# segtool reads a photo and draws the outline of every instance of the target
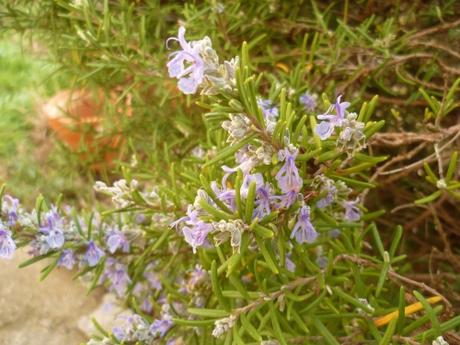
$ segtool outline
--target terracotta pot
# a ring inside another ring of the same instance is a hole
[[[74,90],[64,90],[57,93],[42,106],[42,112],[46,118],[48,125],[55,134],[57,138],[72,150],[77,153],[82,161],[86,161],[91,160],[91,168],[98,170],[106,164],[110,165],[117,156],[123,140],[121,134],[103,135],[103,127],[102,114],[106,100],[102,91],[97,91],[93,92],[83,89],[76,89]],[[132,109],[129,96],[124,107],[118,107],[117,110],[123,117],[123,110],[127,116],[132,116]],[[110,96],[110,102],[115,103],[117,92],[113,91]]]

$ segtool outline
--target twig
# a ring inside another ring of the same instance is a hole
[[[418,161],[406,166],[396,169],[380,173],[380,175],[388,175],[396,173],[407,170],[411,170],[418,167],[431,160],[431,159],[436,157],[435,153],[432,154]],[[439,148],[439,152],[443,151],[444,149],[448,147],[460,137],[460,131],[458,131],[452,139],[447,142],[441,147]]]
[[[301,277],[287,284],[282,286],[280,290],[271,293],[267,295],[264,295],[258,299],[251,303],[243,307],[234,310],[233,315],[237,317],[241,314],[246,313],[256,308],[260,305],[266,303],[266,302],[275,300],[281,296],[286,292],[284,291],[290,291],[300,286],[309,284],[314,281],[317,277]]]
[[[460,131],[460,124],[458,124],[437,132],[426,133],[404,132],[399,132],[377,133],[374,135],[370,141],[370,145],[387,146],[391,147],[404,146],[409,145],[418,142],[423,142],[434,143],[443,140],[447,137],[451,135]]]
[[[391,268],[388,271],[388,275],[390,279],[396,282],[400,281],[408,285],[417,287],[425,291],[430,293],[435,296],[440,296],[450,311],[452,309],[452,305],[441,293],[425,284],[426,283],[419,282],[401,275],[396,272]],[[372,267],[377,269],[381,268],[379,266],[365,259],[355,255],[341,254],[334,259],[334,264],[342,260],[346,260],[363,266]]]
[[[409,41],[413,41],[414,39],[438,32],[448,30],[455,27],[460,25],[460,19],[453,22],[448,23],[444,23],[438,26],[430,28],[425,30],[419,31],[419,32],[412,35],[410,37]]]

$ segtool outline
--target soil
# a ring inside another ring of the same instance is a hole
[[[39,274],[45,263],[37,263],[22,269],[18,268],[19,264],[29,258],[24,250],[18,250],[12,260],[1,260],[0,265],[0,345],[78,345],[87,341],[87,337],[79,328],[79,319],[88,315],[99,306],[102,292],[96,291],[87,296],[85,288],[77,281],[73,280],[73,273],[62,269],[57,269],[48,276],[43,282],[39,282]]]

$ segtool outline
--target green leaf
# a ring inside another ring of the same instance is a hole
[[[249,320],[243,312],[239,317],[241,324],[241,325],[245,331],[247,333],[256,341],[260,343],[262,341],[262,337],[261,336],[254,326],[251,324]]]
[[[405,323],[405,305],[406,307],[405,300],[405,290],[403,286],[400,287],[399,296],[398,316],[397,323],[397,331],[400,335],[402,331],[403,331]]]
[[[215,259],[212,263],[211,268],[211,280],[212,288],[213,292],[217,299],[221,307],[228,311],[230,310],[230,307],[227,301],[224,297],[221,290],[218,278],[217,265]]]
[[[251,222],[254,209],[255,198],[256,190],[256,182],[254,181],[253,180],[250,184],[246,200],[245,218],[247,223]]]
[[[442,335],[440,324],[434,311],[431,305],[418,291],[414,290],[413,292],[415,297],[421,302],[426,312],[429,317],[431,324],[433,328],[435,338],[441,335]]]
[[[384,285],[387,278],[387,275],[390,268],[390,258],[388,252],[384,251],[384,260],[382,268],[380,272],[379,278],[375,294],[376,297],[378,297],[383,288]]]
[[[337,287],[333,287],[332,289],[335,294],[336,294],[347,302],[362,310],[366,311],[367,313],[372,314],[373,310],[366,305],[362,303],[355,298],[351,296],[344,292],[341,288]]]
[[[313,317],[313,323],[318,332],[323,336],[326,344],[333,345],[340,345],[340,344],[332,334],[320,320],[319,318]]]
[[[436,184],[436,182],[438,179],[428,164],[428,163],[425,162],[423,167],[425,171],[428,176],[427,180],[433,184]]]
[[[397,249],[401,240],[403,233],[403,228],[401,225],[397,225],[396,228],[392,243],[391,244],[390,250],[389,253],[391,258],[393,258],[395,255]]]
[[[381,129],[385,124],[385,120],[380,120],[382,121],[374,122],[368,122],[364,130],[364,135],[365,133],[366,138],[370,138],[370,137]]]
[[[254,224],[253,229],[256,234],[261,238],[264,239],[269,239],[274,237],[274,232],[271,230],[265,227],[258,224]]]
[[[394,318],[388,325],[384,335],[379,343],[379,345],[390,345],[396,328],[396,324],[397,320],[395,319]]]
[[[443,333],[456,329],[460,324],[460,316],[457,316],[445,322],[440,325],[440,332]],[[431,329],[415,336],[415,340],[420,341],[423,339],[432,339],[436,337],[437,337],[438,331],[433,329]],[[436,307],[435,310],[436,312]]]
[[[382,240],[381,239],[376,225],[373,222],[370,227],[378,250],[382,257],[383,260],[385,257],[385,252]]]
[[[22,268],[23,268],[35,263],[44,259],[50,257],[56,253],[56,251],[51,251],[47,253],[42,255],[37,256],[23,262],[17,267]]]
[[[259,246],[260,251],[262,254],[268,267],[274,274],[279,274],[279,271],[277,266],[265,244],[265,241],[256,239]]]
[[[439,198],[442,194],[442,191],[440,190],[437,191],[428,196],[415,200],[415,204],[423,204],[432,202]]]
[[[451,156],[448,167],[445,177],[445,181],[448,182],[452,179],[457,168],[458,160],[458,151],[454,151]]]
[[[217,318],[224,318],[229,316],[229,312],[225,310],[216,309],[196,308],[187,308],[188,312],[191,314],[204,317]]]
[[[268,303],[270,310],[270,315],[273,329],[276,336],[277,340],[279,340],[282,345],[288,345],[288,344],[284,336],[278,320],[278,314],[275,308],[273,303]]]
[[[212,206],[204,199],[200,199],[199,204],[201,207],[211,215],[220,220],[224,220],[228,221],[230,219],[234,216],[223,211],[219,210]]]
[[[203,167],[204,168],[208,167],[218,162],[226,159],[233,155],[234,153],[246,145],[256,137],[256,134],[251,134],[247,136],[247,137],[235,144],[227,146],[226,148],[222,150],[213,158],[204,164]]]
[[[41,273],[40,277],[40,281],[43,281],[57,266],[60,258],[60,255],[58,255],[53,261],[53,262],[44,268]]]
[[[377,104],[379,96],[377,95],[375,95],[368,104],[368,106],[366,110],[366,113],[363,118],[362,121],[366,123],[368,122],[373,114]]]
[[[205,320],[191,320],[174,318],[172,320],[174,324],[181,326],[200,327],[206,326],[213,325],[216,320],[211,319]]]

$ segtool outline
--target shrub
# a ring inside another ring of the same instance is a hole
[[[399,249],[403,233],[402,226],[383,226],[376,223],[385,210],[367,208],[364,199],[376,185],[373,170],[388,158],[365,148],[386,138],[376,134],[386,123],[379,115],[378,96],[366,97],[370,91],[388,92],[382,70],[413,58],[397,54],[408,37],[394,38],[395,23],[372,17],[353,27],[347,26],[348,6],[331,33],[328,28],[336,7],[320,8],[316,5],[256,2],[252,5],[241,2],[160,5],[158,1],[102,3],[87,1],[69,3],[44,1],[27,10],[19,4],[5,7],[3,18],[14,29],[42,28],[56,44],[56,54],[67,69],[80,76],[79,83],[104,86],[107,93],[116,88],[120,102],[131,96],[134,116],[122,122],[128,152],[135,154],[132,164],[121,163],[118,171],[122,178],[113,183],[99,181],[94,185],[97,192],[111,196],[115,209],[80,212],[39,199],[35,211],[24,211],[17,200],[5,194],[2,203],[2,228],[0,232],[0,256],[10,258],[17,246],[31,245],[33,258],[23,265],[43,259],[49,260],[43,279],[56,267],[73,268],[91,280],[89,290],[101,284],[118,294],[132,314],[118,327],[102,332],[87,344],[299,344],[418,343],[432,340],[442,345],[442,335],[458,326],[460,317],[452,317],[452,304],[438,291],[401,273],[407,258]],[[419,92],[432,109],[426,117],[440,119],[455,108],[457,82],[453,82],[440,103],[422,88]],[[428,182],[443,190],[417,200],[419,204],[435,201],[444,191],[459,188],[453,178],[457,159],[454,152],[447,175],[436,177],[427,164]],[[195,34],[204,32],[197,20],[207,14],[209,37],[190,40],[184,26],[175,23],[180,12]],[[313,36],[296,34],[309,25],[300,12],[308,8],[314,13],[309,19],[318,30]],[[348,44],[369,53],[345,58],[337,50]],[[427,79],[433,64],[416,71]],[[354,58],[365,58],[365,68],[356,63],[345,69]],[[366,75],[372,76],[362,86],[352,81]],[[425,314],[412,321],[406,317],[423,309]],[[108,109],[109,116],[118,116],[116,109]],[[379,40],[369,37],[370,28]],[[347,97],[333,90],[347,91]]]

